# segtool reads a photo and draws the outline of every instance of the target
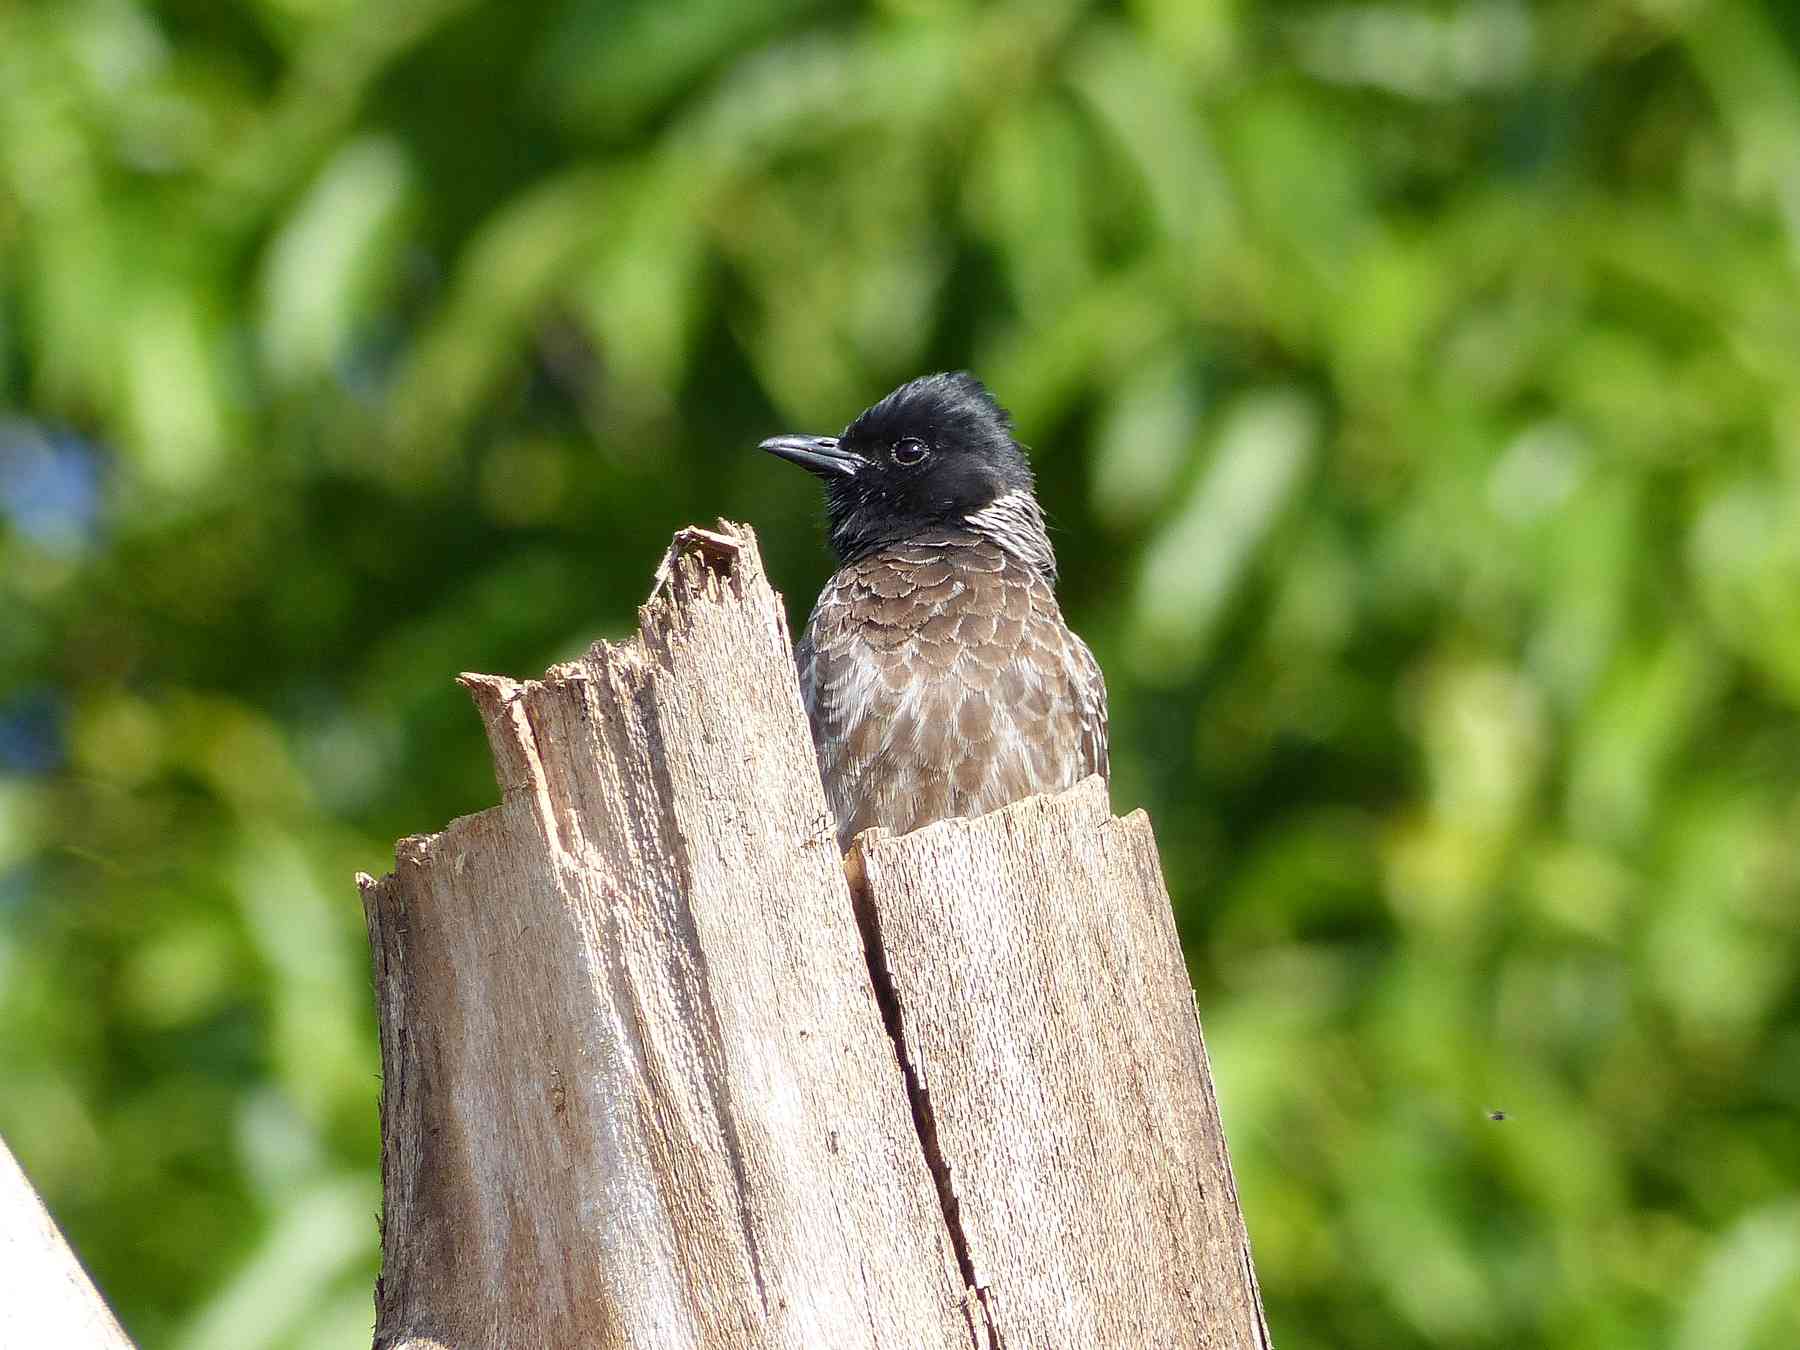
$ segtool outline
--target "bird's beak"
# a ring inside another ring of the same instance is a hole
[[[797,435],[785,435],[769,438],[760,443],[760,449],[797,464],[819,477],[854,476],[869,464],[862,456],[841,447],[838,438]]]

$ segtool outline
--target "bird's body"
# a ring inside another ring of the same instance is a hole
[[[800,684],[840,845],[872,825],[903,832],[940,819],[978,814],[1037,793],[1056,791],[1109,768],[1104,680],[1090,650],[1065,624],[1054,593],[1055,562],[1022,453],[1012,441],[1005,415],[972,377],[957,375],[915,380],[860,416],[840,438],[778,438],[763,445],[826,477],[834,546],[843,564],[822,592],[796,650]]]

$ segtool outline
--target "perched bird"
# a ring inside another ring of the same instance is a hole
[[[831,545],[841,565],[819,597],[796,651],[799,680],[840,848],[871,825],[903,832],[943,818],[973,815],[1108,772],[1107,707],[1103,676],[1087,645],[1066,626],[1055,596],[1056,562],[1025,454],[1012,437],[1010,417],[978,380],[964,372],[914,379],[859,415],[838,437],[787,435],[764,440],[760,448],[800,465],[824,481]]]

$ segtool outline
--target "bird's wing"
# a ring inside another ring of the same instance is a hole
[[[1109,720],[1107,693],[1103,673],[1090,648],[1081,638],[1069,630],[1070,653],[1074,668],[1074,685],[1080,721],[1080,751],[1086,775],[1097,774],[1110,781]]]
[[[801,685],[827,792],[843,841],[875,823],[902,832],[945,817],[978,814],[1035,793],[1058,791],[1107,766],[1105,690],[1092,654],[1064,625],[1050,588],[1036,572],[990,545],[944,549],[943,545],[906,545],[840,571],[822,594],[797,651]]]

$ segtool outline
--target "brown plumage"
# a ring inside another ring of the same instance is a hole
[[[845,563],[823,590],[796,650],[799,681],[841,847],[871,825],[902,832],[947,817],[979,814],[1033,794],[1060,790],[1109,767],[1104,679],[1088,647],[1065,625],[1054,592],[1055,564],[1024,461],[998,405],[968,376],[935,376],[904,387],[854,421],[841,438],[778,438],[763,445],[826,477],[834,543]]]
[[[842,843],[874,824],[901,832],[944,818],[979,814],[1029,795],[1066,788],[1094,773],[1108,773],[1104,685],[1089,649],[1066,628],[1051,588],[1037,571],[974,533],[945,531],[881,550],[843,568],[824,589],[797,649],[798,671],[827,793]]]

